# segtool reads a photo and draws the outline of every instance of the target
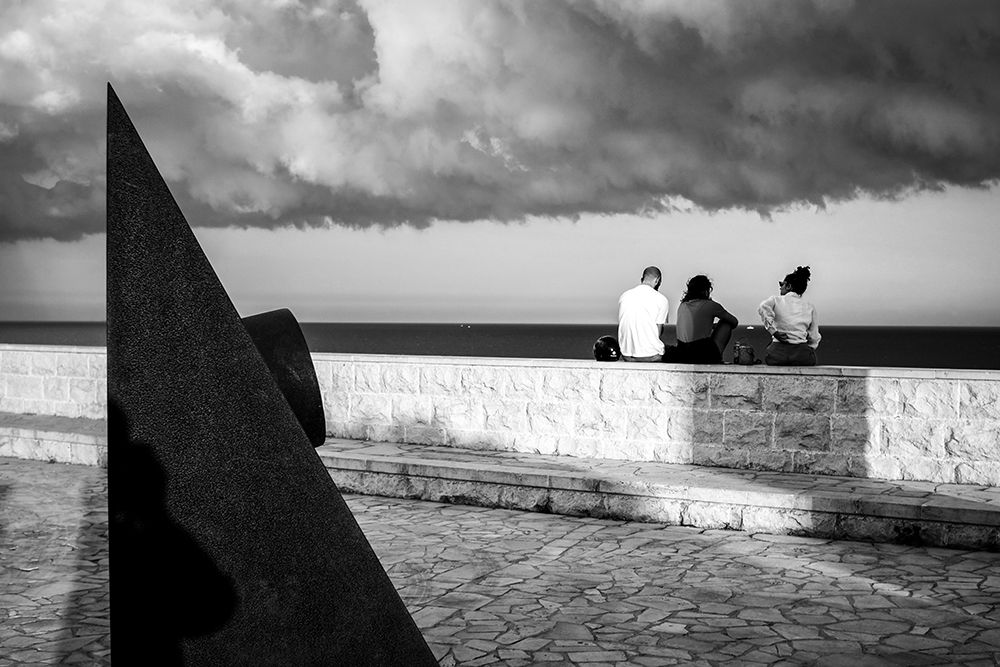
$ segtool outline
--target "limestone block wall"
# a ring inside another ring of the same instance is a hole
[[[824,367],[801,369],[760,367],[663,365],[557,360],[501,359],[315,354],[330,436],[552,454],[907,480],[1000,486],[1000,372]]]
[[[106,419],[107,385],[106,349],[101,347],[39,346],[0,344],[0,412]]]
[[[338,437],[632,460],[645,460],[754,469],[1000,486],[1000,372],[838,367],[787,369],[761,367],[660,365],[559,360],[320,354],[313,355],[322,391],[329,435]],[[0,344],[0,412],[106,419],[106,349]]]

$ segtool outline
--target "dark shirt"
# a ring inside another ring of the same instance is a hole
[[[737,319],[716,302],[710,299],[694,299],[680,303],[678,307],[676,329],[677,340],[683,342],[690,342],[712,336],[715,318],[735,324]]]

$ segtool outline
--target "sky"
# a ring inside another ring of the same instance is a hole
[[[618,294],[637,283],[644,266],[660,266],[673,317],[687,278],[705,272],[715,283],[714,297],[746,323],[756,323],[756,306],[798,265],[810,265],[814,277],[807,292],[823,324],[1000,325],[1000,4],[992,0],[710,0],[659,2],[648,0],[408,0],[262,0],[254,3],[220,0],[6,0],[0,14],[0,320],[103,320],[104,311],[105,84],[112,83],[242,316],[286,306],[302,321],[613,323]]]

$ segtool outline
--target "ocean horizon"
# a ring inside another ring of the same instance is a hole
[[[592,359],[593,342],[602,335],[616,335],[617,324],[499,324],[425,323],[333,323],[305,322],[300,325],[311,351],[340,353],[580,359]],[[820,365],[974,369],[1000,369],[1000,327],[929,327],[839,326],[821,326],[822,340],[817,354]],[[12,322],[0,322],[0,343],[51,345],[105,346],[107,325],[103,322]],[[760,325],[740,326],[734,334],[733,341],[744,341],[752,345],[761,357],[770,337]],[[668,345],[675,342],[674,327],[669,324],[663,338]],[[723,358],[731,360],[731,344]]]

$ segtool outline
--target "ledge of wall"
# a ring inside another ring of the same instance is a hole
[[[539,453],[891,479],[1000,486],[1000,371],[840,367],[790,368],[613,363],[567,360],[331,354],[313,354],[322,392],[329,434],[336,437]],[[106,419],[106,353],[104,348],[9,345],[0,343],[0,412]]]

